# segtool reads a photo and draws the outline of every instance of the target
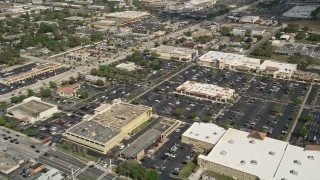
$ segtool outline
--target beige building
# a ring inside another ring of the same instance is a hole
[[[262,75],[269,75],[274,78],[290,79],[292,76],[297,70],[297,64],[294,64],[279,62],[271,60],[265,60],[259,67],[256,72]]]
[[[235,96],[235,90],[227,87],[220,87],[216,85],[212,84],[196,83],[198,82],[192,81],[186,81],[185,83],[176,88],[176,91],[181,94],[198,98],[202,99],[211,100],[217,102],[226,103],[229,99],[233,99]]]
[[[63,64],[55,63],[45,63],[41,64],[37,64],[37,66],[33,68],[29,71],[19,74],[18,75],[14,74],[5,78],[1,78],[0,81],[1,84],[10,85],[14,83],[21,82],[34,77],[35,76],[42,74],[43,74],[56,71],[64,68],[64,66]]]
[[[193,32],[191,35],[192,38],[198,38],[203,36],[207,36],[211,37],[213,33],[211,33],[213,32],[205,29],[200,29],[200,30]]]
[[[48,118],[49,118],[55,113],[59,112],[58,107],[55,105],[51,104],[41,101],[41,98],[35,97],[33,96],[23,100],[22,103],[16,105],[12,107],[7,109],[7,113],[8,115],[16,118],[26,123],[34,123],[37,121],[42,121]]]
[[[159,58],[170,60],[183,61],[187,62],[188,61],[194,60],[197,56],[198,55],[198,51],[194,49],[185,48],[170,46],[165,45],[161,45],[161,46],[154,48],[153,47],[150,51],[159,55]]]
[[[214,124],[210,123],[201,123],[195,122],[189,129],[182,134],[181,141],[184,143],[193,145],[195,151],[202,152],[210,150],[214,147],[215,143],[216,144],[226,131],[225,129]]]
[[[105,153],[109,150],[115,146],[120,144],[122,140],[129,135],[133,129],[137,128],[141,124],[149,119],[152,115],[152,108],[146,106],[140,105],[135,105],[119,102],[109,105],[103,105],[103,108],[97,108],[95,115],[88,117],[82,122],[67,130],[63,135],[65,137],[73,141],[91,148],[98,151]]]
[[[260,65],[261,60],[259,59],[247,57],[248,56],[238,54],[230,53],[224,53],[216,51],[210,51],[200,57],[197,63],[202,66],[215,67],[221,69],[241,70],[248,71],[255,71]]]
[[[66,86],[62,86],[57,89],[56,92],[58,94],[61,96],[68,97],[68,98],[73,97],[77,97],[78,95],[78,90],[79,90],[81,86],[80,87],[80,83],[74,83],[74,84]]]

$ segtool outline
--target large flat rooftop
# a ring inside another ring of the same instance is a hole
[[[95,121],[83,121],[71,128],[66,131],[66,134],[70,133],[71,134],[85,138],[89,140],[95,141],[103,144],[107,142],[111,139],[113,138],[120,133],[120,130],[112,127],[109,127],[102,125]]]
[[[194,139],[204,142],[214,145],[216,144],[226,131],[225,129],[214,124],[210,123],[200,123],[196,122],[192,124],[192,125],[188,130],[184,132],[182,136],[183,136]]]
[[[162,132],[157,130],[151,129],[150,129],[142,135],[127,147],[121,152],[124,156],[132,158],[136,157],[139,152],[140,152],[148,146],[152,144],[157,138],[161,136]]]
[[[186,81],[186,82],[175,89],[178,91],[182,91],[190,93],[193,93],[201,95],[216,97],[223,98],[228,98],[232,96],[235,92],[235,90],[233,89],[222,87],[212,84],[208,84],[200,83],[193,81]]]
[[[166,53],[170,54],[185,55],[183,56],[191,55],[193,53],[197,53],[197,50],[192,49],[188,48],[177,47],[165,45],[162,45],[160,46],[152,49],[160,53]]]
[[[27,115],[31,115],[35,112],[40,112],[40,113],[48,110],[55,106],[50,104],[39,101],[33,100],[29,100],[31,101],[24,102],[20,104],[9,109],[7,109],[11,111],[12,112],[18,112]]]
[[[244,55],[237,54],[231,53],[226,53],[214,51],[211,51],[203,55],[199,58],[201,62],[202,61],[209,62],[221,61],[225,61],[225,64],[228,64],[232,66],[246,66],[252,68],[257,68],[260,64],[261,59],[251,58]]]
[[[230,128],[226,132],[221,138],[212,150],[207,156],[201,155],[200,154],[199,158],[234,169],[254,175],[262,179],[267,179],[272,178],[275,174],[285,152],[288,144],[289,143],[285,142],[266,137],[265,136],[263,140],[251,137],[250,137],[248,132],[246,132]]]
[[[146,106],[140,105],[135,105],[124,103],[118,103],[111,106],[105,111],[100,114],[96,115],[92,120],[94,120],[98,122],[103,125],[112,127],[120,129],[135,119],[143,113],[144,113],[152,108]]]

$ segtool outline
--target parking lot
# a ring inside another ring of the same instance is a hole
[[[244,88],[243,91],[242,95],[251,96],[249,97],[254,97],[271,100],[281,102],[286,102],[293,101],[298,98],[303,98],[308,88],[307,84],[284,80],[269,78],[261,76],[257,76],[250,84],[249,88]]]
[[[188,145],[180,142],[180,138],[183,132],[190,127],[189,125],[185,125],[179,129],[181,131],[175,131],[171,134],[168,137],[168,141],[167,141],[160,147],[158,151],[155,152],[154,156],[146,157],[145,158],[141,160],[143,165],[148,168],[152,168],[160,172],[160,178],[165,180],[174,179],[173,177],[172,179],[172,173],[176,174],[178,174],[174,172],[179,172],[184,166],[191,158],[192,154],[192,148]],[[172,151],[172,147],[176,146],[176,151]],[[166,155],[167,154],[169,154],[174,156],[170,156]]]
[[[291,103],[287,104],[262,99],[247,97],[242,97],[233,107],[228,109],[222,113],[219,117],[216,122],[220,125],[226,127],[232,127],[240,129],[247,131],[255,130],[265,132],[267,133],[269,137],[276,138],[280,138],[280,135],[285,136],[288,132],[288,130],[291,126],[295,117],[298,106]],[[275,112],[277,108],[279,112]]]
[[[67,71],[69,70],[69,68],[65,68],[63,69],[57,70],[53,72],[49,72],[44,74],[38,75],[37,75],[32,78],[27,79],[19,83],[15,83],[9,86],[2,84],[0,84],[0,95],[3,94],[5,94],[11,92],[20,88],[34,84],[39,81],[42,80],[52,77]],[[13,92],[13,95],[17,95],[19,94],[14,94]]]
[[[319,110],[314,110],[305,108],[302,113],[298,122],[295,128],[293,135],[289,141],[300,146],[303,146],[307,144],[319,144],[320,138],[320,114]],[[305,137],[300,138],[297,132],[297,131],[302,128],[303,128],[307,129],[308,133]],[[312,117],[312,121],[308,122],[306,122],[303,120],[305,115],[306,116],[309,115]]]

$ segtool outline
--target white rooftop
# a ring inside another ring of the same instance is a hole
[[[109,17],[122,18],[134,19],[139,18],[144,16],[148,16],[151,14],[147,12],[137,11],[124,11],[122,12],[107,13],[109,14],[105,15]]]
[[[233,66],[246,66],[251,68],[255,68],[259,67],[261,61],[260,59],[252,58],[248,57],[244,55],[229,53],[224,53],[216,51],[211,51],[203,55],[199,58],[200,61],[213,62],[218,60],[219,61],[224,60],[226,65],[227,64]]]
[[[182,136],[198,140],[204,142],[209,143],[215,145],[222,136],[226,131],[224,128],[220,127],[215,124],[209,123],[202,123],[196,122],[192,124],[192,125],[188,130],[184,132]]]
[[[259,70],[267,70],[272,68],[274,70],[271,70],[280,73],[291,73],[297,70],[297,64],[284,63],[270,60],[266,60],[259,66]],[[270,69],[269,71],[271,71]]]
[[[304,150],[303,148],[291,145],[288,145],[286,152],[279,167],[274,179],[299,180],[305,179],[312,180],[320,179],[320,152],[318,151]]]
[[[193,49],[187,48],[177,47],[165,45],[162,45],[160,46],[152,49],[154,50],[158,51],[157,52],[173,54],[184,55],[186,56],[196,52],[198,51]]]
[[[134,64],[136,63],[130,62],[125,62],[120,64],[119,64],[115,67],[121,69],[123,69],[128,71],[132,71],[136,69],[137,67],[138,66]]]
[[[212,84],[208,84],[200,83],[193,81],[186,81],[186,82],[178,87],[177,86],[177,90],[183,90],[183,89],[188,92],[191,92],[204,95],[208,95],[213,97],[218,96],[220,96],[225,99],[229,98],[234,95],[235,90],[233,89],[222,87]]]
[[[283,156],[288,143],[270,138],[266,137],[262,140],[248,137],[249,133],[242,131],[230,128],[225,133],[210,153],[206,156],[200,154],[199,158],[212,162],[237,170],[251,174],[257,176],[261,179],[268,179],[273,178],[275,174]]]

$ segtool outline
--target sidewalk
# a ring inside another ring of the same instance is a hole
[[[191,174],[188,178],[188,180],[197,180],[201,179],[201,174],[203,173],[204,169],[200,168],[196,171],[196,172]]]

